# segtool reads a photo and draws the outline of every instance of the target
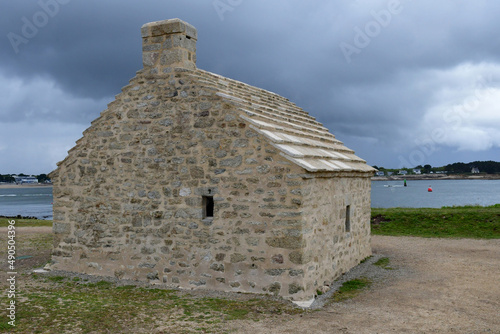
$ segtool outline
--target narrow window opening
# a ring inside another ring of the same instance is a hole
[[[214,208],[214,203],[213,196],[203,196],[203,219],[208,218],[213,218]]]
[[[345,230],[346,232],[350,232],[351,228],[350,223],[350,205],[347,205],[346,207],[345,224]]]

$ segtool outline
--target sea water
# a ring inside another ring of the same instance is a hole
[[[46,219],[50,220],[53,218],[52,207],[53,198],[52,193],[52,186],[26,187],[20,186],[18,187],[4,189],[0,187],[0,216],[15,217],[19,215],[25,217],[35,217],[39,219]]]
[[[423,207],[438,208],[445,206],[454,206],[475,205],[488,206],[500,203],[500,180],[407,180],[407,187],[404,187],[404,182],[402,181],[372,181],[371,205],[374,208],[406,207],[419,208]],[[432,192],[428,192],[428,187],[432,187]]]
[[[432,207],[474,205],[488,206],[500,203],[500,180],[407,180],[407,187],[403,187],[403,181],[372,181],[371,203],[373,208],[407,207]],[[7,189],[0,189],[0,216],[14,217],[18,215],[52,220],[52,187],[34,187],[30,188],[18,187]],[[428,193],[429,186],[433,191]]]

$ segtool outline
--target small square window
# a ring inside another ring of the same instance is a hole
[[[204,196],[202,197],[203,213],[203,219],[209,218],[213,218],[214,210],[214,203],[213,196]]]
[[[345,221],[345,230],[346,232],[350,232],[351,228],[350,223],[350,214],[351,216],[350,209],[350,205],[348,205],[346,206]]]

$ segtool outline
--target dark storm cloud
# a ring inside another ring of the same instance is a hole
[[[4,86],[3,107],[0,112],[4,122],[21,124],[44,122],[44,135],[49,124],[73,124],[74,129],[84,129],[114,98],[142,66],[140,28],[144,23],[178,17],[198,28],[197,67],[275,92],[288,98],[323,122],[335,135],[372,164],[394,166],[400,163],[399,154],[408,160],[411,153],[420,150],[419,138],[430,137],[437,149],[430,154],[425,154],[426,163],[437,161],[455,162],[455,156],[463,157],[468,152],[482,152],[483,156],[494,154],[500,145],[500,140],[486,124],[499,124],[491,105],[497,103],[496,91],[477,101],[477,108],[459,116],[463,121],[458,125],[446,121],[447,110],[460,107],[476,95],[473,83],[493,72],[496,76],[486,81],[489,88],[498,87],[500,40],[498,36],[500,4],[489,1],[423,1],[405,0],[271,1],[251,0],[126,1],[41,0],[1,2],[0,9],[5,14],[0,25],[0,83]],[[434,138],[430,133],[434,128],[443,129],[449,136]],[[470,146],[459,136],[469,134],[477,138]],[[0,153],[10,146],[4,137],[0,137]],[[35,22],[40,26],[28,36],[24,35]],[[45,139],[26,136],[24,143]],[[25,39],[16,45],[13,33]],[[60,136],[66,139],[71,136],[66,132]],[[75,132],[74,141],[81,135]]]

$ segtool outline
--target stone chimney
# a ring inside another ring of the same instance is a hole
[[[150,69],[150,73],[158,73],[167,72],[167,69],[179,67],[193,70],[196,69],[196,52],[197,30],[191,25],[177,18],[167,20],[148,23],[142,26],[141,31],[143,42],[143,65],[145,69]]]

